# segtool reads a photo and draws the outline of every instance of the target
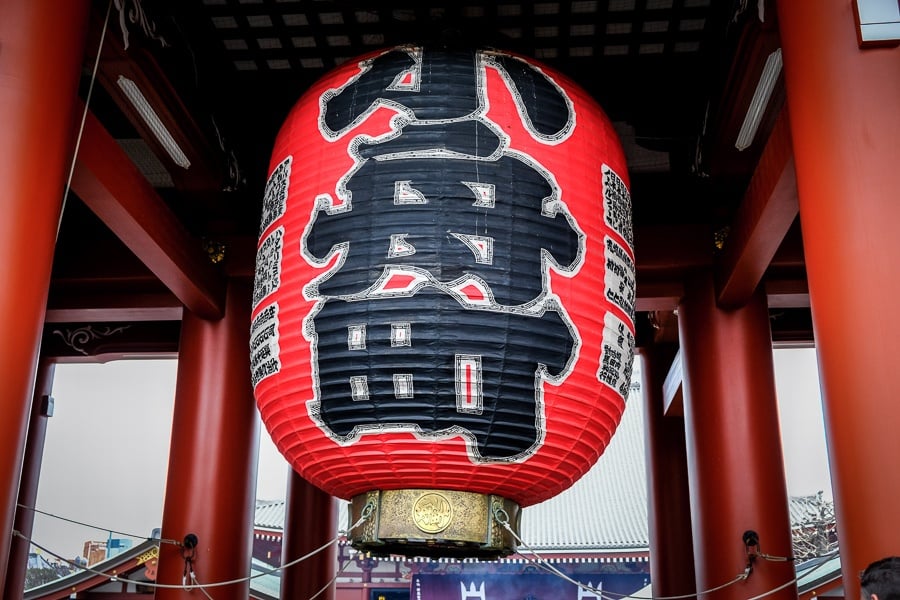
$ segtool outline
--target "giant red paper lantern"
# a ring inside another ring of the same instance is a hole
[[[391,490],[412,490],[416,524],[430,547],[450,537],[446,520],[456,511],[446,493],[482,494],[524,507],[548,499],[570,486],[597,461],[619,422],[629,386],[633,350],[635,286],[630,204],[624,155],[610,122],[593,100],[566,77],[528,59],[502,52],[397,46],[344,64],[318,81],[294,106],[275,141],[260,227],[251,336],[252,375],[259,409],[276,445],[297,472],[324,491],[344,499],[367,498]]]

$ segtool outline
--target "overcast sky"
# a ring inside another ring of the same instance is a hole
[[[55,413],[49,422],[37,506],[41,510],[89,524],[146,537],[161,523],[177,364],[175,360],[137,360],[95,364],[58,364],[53,389]],[[776,352],[776,367],[789,495],[809,495],[821,490],[831,499],[814,350],[780,350]],[[85,540],[106,540],[108,532],[75,525],[37,514],[32,539],[56,553],[69,558],[81,555]],[[261,428],[260,461],[257,499],[284,499],[288,466],[272,444],[267,432]]]
[[[822,491],[828,500],[833,499],[829,472],[823,420],[816,353],[813,349],[784,349],[775,351],[775,371],[782,435],[783,453],[785,457],[788,492],[791,496],[812,495]]]
[[[40,510],[81,522],[147,537],[161,522],[172,418],[177,361],[173,360],[136,360],[94,364],[61,364],[56,367],[53,390],[55,413],[49,420],[37,504]],[[84,540],[106,540],[108,533],[67,523],[37,514],[33,536],[36,542],[67,558],[81,555]],[[261,428],[260,461],[257,497],[261,499],[284,499],[289,467],[271,442],[267,432]]]

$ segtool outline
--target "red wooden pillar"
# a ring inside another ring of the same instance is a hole
[[[292,470],[290,474],[287,493],[282,552],[282,565],[295,560],[315,550],[337,536],[336,514],[333,497],[313,486]],[[336,571],[337,543],[327,549],[304,561],[283,571],[282,576],[280,597],[285,600],[300,598],[310,598],[332,580]],[[322,600],[335,600],[335,587],[331,586],[317,597]]]
[[[0,320],[3,324],[3,343],[0,347],[0,533],[0,589],[4,588],[30,403],[32,395],[62,196],[71,156],[77,85],[83,58],[89,8],[88,0],[61,2],[53,0],[5,0],[0,3],[0,187],[0,260],[4,279],[0,291]]]
[[[252,392],[249,369],[250,285],[232,280],[228,285],[224,318],[218,321],[206,321],[186,311],[183,317],[166,493],[162,524],[162,538],[181,540],[194,533],[200,541],[193,553],[193,566],[199,583],[204,584],[235,580],[249,576],[252,547],[259,428]],[[157,584],[181,584],[185,565],[179,547],[163,543],[161,547]],[[247,600],[250,583],[245,582],[206,590],[217,600]],[[180,589],[157,589],[156,600],[197,599],[199,591],[190,592]]]
[[[18,496],[18,504],[30,508],[35,508],[46,434],[49,405],[44,402],[45,398],[50,398],[55,372],[55,363],[48,359],[42,359],[39,364],[30,415],[21,479]],[[22,596],[25,584],[25,577],[30,543],[21,537],[15,537],[12,541],[4,592],[0,597],[5,598],[17,598]],[[26,538],[30,538],[32,534],[35,514],[32,510],[17,507],[14,528]]]
[[[860,572],[870,561],[900,552],[900,515],[895,506],[900,493],[900,412],[897,358],[900,354],[900,324],[893,318],[900,298],[900,167],[900,47],[859,50],[851,2],[799,2],[789,0],[778,3],[788,104],[790,109],[802,230],[816,343],[845,588],[850,596]]]
[[[712,589],[732,580],[744,570],[748,557],[742,535],[749,529],[758,533],[761,551],[772,556],[791,557],[790,525],[778,417],[771,338],[766,297],[759,288],[745,308],[729,311],[717,308],[712,277],[705,274],[688,279],[679,311],[679,334],[682,349],[684,406],[697,591]],[[749,579],[703,597],[709,600],[741,600],[772,590],[794,578],[793,563],[757,560]],[[771,600],[797,598],[796,586],[789,587],[766,597]]]
[[[645,437],[648,483],[648,523],[650,547],[650,570],[654,596],[661,597],[692,594],[696,589],[692,548],[691,518],[686,453],[684,419],[680,416],[664,416],[663,384],[675,354],[674,349],[660,344],[640,349],[642,361],[642,384],[645,407]]]

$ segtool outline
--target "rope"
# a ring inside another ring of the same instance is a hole
[[[774,562],[792,562],[797,559],[794,557],[787,557],[775,556],[762,553],[758,553],[757,556],[766,560]]]
[[[510,526],[508,514],[499,506],[494,506],[493,515],[498,524],[511,534],[514,539],[541,561],[537,562],[529,557],[525,557],[531,563],[567,581],[576,585],[580,588],[608,600],[616,600],[612,597],[628,598],[636,600],[683,600],[691,598],[698,598],[702,595],[712,593],[728,587],[749,578],[750,572],[749,568],[730,581],[709,589],[699,591],[695,593],[672,596],[653,596],[647,597],[605,592],[583,584],[573,579],[552,565],[537,552],[525,543]],[[799,578],[795,576],[790,580],[772,589],[747,599],[748,600],[760,600],[787,588],[797,583]],[[828,559],[838,554],[838,550],[823,556],[823,561],[805,573],[806,576],[825,566]],[[791,562],[797,560],[793,557],[782,557],[759,554],[759,556],[767,560],[779,562]]]
[[[328,589],[337,582],[337,579],[342,575],[344,571],[349,565],[349,561],[340,566],[335,575],[330,581],[312,596],[311,596],[309,600],[314,600]]]
[[[136,582],[146,587],[160,589],[181,589],[189,591],[197,587],[210,600],[214,600],[207,590],[247,582],[257,578],[279,572],[305,561],[337,543],[348,534],[361,525],[373,514],[375,507],[371,502],[365,506],[359,519],[336,537],[301,557],[257,574],[231,580],[204,584],[199,581],[193,570],[193,550],[184,548],[184,544],[171,540],[146,538],[155,541],[175,544],[183,547],[182,554],[185,560],[185,572],[181,585],[150,582]],[[636,600],[686,600],[715,592],[748,579],[750,572],[749,568],[731,580],[720,585],[694,593],[672,596],[654,596],[646,597],[606,592],[579,582],[561,571],[525,542],[509,525],[509,514],[498,504],[493,510],[493,516],[497,523],[534,557],[524,557],[532,564],[584,590],[607,600],[627,597]],[[13,535],[22,539],[51,556],[77,569],[116,581],[122,580],[118,575],[81,566],[39,544],[14,529]],[[796,584],[800,578],[796,577],[772,589],[747,599],[760,600]],[[70,522],[123,535],[127,534],[104,528],[85,524],[19,504],[21,508]],[[339,568],[334,577],[308,600],[314,600],[335,583],[349,563],[345,563]],[[828,559],[839,553],[835,551],[820,557],[826,559],[804,574],[808,575],[825,566]],[[763,559],[780,562],[795,561],[794,557],[781,557],[759,554]]]
[[[62,223],[63,215],[70,189],[76,163],[77,156],[79,151],[92,94],[100,61],[101,53],[108,27],[109,17],[112,6],[112,0],[108,3],[97,51],[85,100],[84,109],[82,114],[70,167],[62,200],[59,219],[57,229],[57,238],[58,238]]]
[[[584,584],[570,577],[551,564],[536,551],[532,548],[510,527],[508,513],[498,505],[494,507],[493,515],[498,524],[506,530],[522,546],[541,561],[539,563],[527,557],[526,558],[535,565],[577,586],[582,589],[607,600],[614,600],[611,595],[603,591]],[[701,595],[715,592],[735,584],[748,578],[749,574],[746,570],[731,580],[716,587],[694,593],[675,596],[657,596],[649,597],[627,596],[636,600],[682,600],[690,598],[697,598]]]
[[[206,591],[205,586],[201,584],[196,577],[196,576],[192,571],[191,575],[192,583],[197,586],[204,595],[210,600],[214,600],[210,594]]]
[[[374,511],[374,504],[370,503],[365,506],[361,517],[347,529],[339,532],[338,536],[303,556],[274,568],[262,571],[257,574],[226,581],[200,584],[190,565],[191,561],[186,558],[186,575],[181,584],[163,584],[152,582],[136,582],[145,587],[157,589],[181,589],[186,590],[199,589],[211,600],[210,596],[206,591],[207,589],[238,584],[281,571],[300,563],[314,556],[340,541],[343,537],[366,521]],[[41,545],[14,529],[13,535],[22,539],[51,556],[77,569],[113,580],[124,580],[116,574],[105,572],[87,567],[81,566]],[[337,579],[337,574],[333,580],[308,600],[312,600],[323,592]]]
[[[181,542],[173,539],[159,538],[138,535],[106,528],[78,521],[40,510],[34,507],[26,506],[18,502],[16,507],[56,519],[78,525],[127,537],[149,540],[180,546]]]
[[[794,577],[793,579],[773,589],[747,599],[748,600],[759,600],[797,583],[799,581],[799,577]],[[836,550],[832,552],[822,556],[823,561],[805,573],[804,575],[808,575],[815,572],[826,564],[829,559],[837,555],[840,551]],[[777,559],[781,557],[773,557]]]

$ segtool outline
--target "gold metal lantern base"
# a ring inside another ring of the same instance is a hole
[[[351,524],[360,523],[347,534],[352,546],[358,550],[381,556],[393,554],[413,556],[491,559],[512,554],[516,550],[520,519],[520,508],[516,503],[496,495],[459,491],[420,489],[376,490],[355,496],[351,502]]]

